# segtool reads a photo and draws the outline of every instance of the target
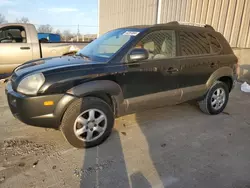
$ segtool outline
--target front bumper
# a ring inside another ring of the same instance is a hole
[[[51,128],[55,128],[57,129],[60,125],[62,117],[65,111],[69,105],[76,97],[69,95],[65,94],[58,94],[39,96],[26,96],[16,92],[12,88],[11,83],[7,83],[5,91],[7,96],[9,106],[11,111],[13,115],[21,121],[29,125]],[[49,106],[45,106],[44,103],[46,101],[53,101],[54,104]]]

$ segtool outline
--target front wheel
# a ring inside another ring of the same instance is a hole
[[[67,141],[73,146],[79,148],[84,148],[93,147],[100,144],[107,139],[111,132],[114,124],[114,116],[110,106],[104,101],[98,98],[94,97],[88,97],[76,100],[70,105],[66,111],[62,120],[61,130]]]
[[[222,112],[226,106],[229,98],[229,91],[228,87],[225,83],[220,81],[216,81],[207,93],[203,100],[199,101],[198,103],[201,110],[205,113],[213,115],[218,114]]]

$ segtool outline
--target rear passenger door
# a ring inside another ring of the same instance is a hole
[[[201,31],[188,31],[181,30],[179,33],[179,38],[180,44],[179,42],[180,62],[180,88],[190,88],[194,86],[200,86],[205,84],[210,76],[217,68],[218,64],[217,59],[218,55],[212,49],[208,34],[208,33]],[[216,42],[215,46],[219,49],[220,45]]]

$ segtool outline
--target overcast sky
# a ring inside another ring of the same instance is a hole
[[[50,24],[53,28],[63,30],[68,29],[72,32],[77,32],[77,25],[79,24],[80,32],[85,34],[88,33],[98,33],[98,0],[0,0],[0,13],[4,15],[8,22],[15,22],[16,18],[20,18],[23,16],[29,18],[30,22],[34,24]]]

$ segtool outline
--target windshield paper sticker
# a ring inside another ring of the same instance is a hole
[[[141,32],[129,31],[125,31],[127,32],[123,33],[123,35],[131,36],[135,36],[139,34]]]

